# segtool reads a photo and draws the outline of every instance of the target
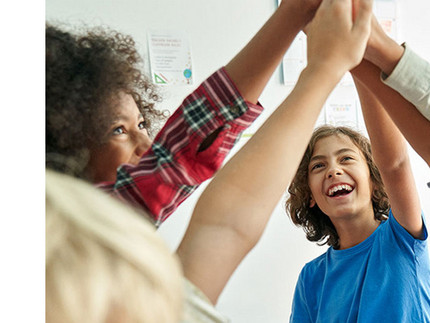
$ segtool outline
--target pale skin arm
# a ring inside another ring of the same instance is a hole
[[[423,225],[421,215],[421,209],[418,195],[409,159],[406,143],[402,135],[382,105],[369,89],[366,88],[358,79],[354,79],[359,94],[364,118],[371,142],[372,146],[372,154],[381,174],[391,206],[393,214],[397,220],[410,234],[416,238],[422,237],[423,231]],[[402,104],[401,101],[396,104]]]
[[[308,32],[308,65],[302,73],[295,87],[288,97],[250,140],[219,172],[203,193],[196,206],[187,231],[177,251],[183,266],[185,276],[205,293],[211,301],[215,304],[226,283],[242,260],[258,241],[263,232],[273,210],[295,173],[312,133],[313,128],[324,102],[345,72],[357,64],[362,58],[367,40],[370,32],[371,0],[363,0],[356,21],[352,22],[351,16],[352,4],[351,0],[324,0]]]

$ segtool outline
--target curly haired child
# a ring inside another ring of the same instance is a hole
[[[145,131],[153,133],[150,126],[161,115],[153,108],[159,98],[153,86],[140,71],[139,64],[140,60],[131,37],[104,29],[86,31],[83,35],[75,35],[52,26],[46,28],[46,95],[47,99],[46,132],[47,143],[46,152],[47,166],[94,182],[97,186],[134,205],[149,211],[156,225],[160,225],[202,182],[211,177],[219,168],[241,133],[258,117],[262,110],[258,98],[296,35],[312,18],[321,0],[289,0],[282,2],[278,9],[249,43],[224,67],[219,69],[187,97],[167,122],[152,142]]]
[[[370,177],[374,186],[372,194],[372,204],[375,220],[380,222],[386,219],[390,206],[383,182],[379,171],[373,159],[369,140],[361,134],[353,129],[348,127],[337,127],[326,125],[318,128],[314,131],[296,175],[288,190],[290,196],[287,202],[287,210],[291,217],[294,224],[304,227],[308,241],[319,242],[323,241],[334,248],[339,248],[339,237],[333,224],[328,216],[324,214],[312,198],[312,194],[309,185],[309,167],[314,150],[316,145],[319,140],[332,136],[348,138],[356,146],[360,149],[369,168]]]
[[[74,176],[96,182],[113,176],[116,166],[106,170],[107,174],[98,174],[96,169],[88,166],[92,157],[91,150],[104,145],[109,141],[111,133],[106,129],[112,129],[116,114],[115,108],[121,106],[124,93],[128,93],[133,99],[141,116],[139,125],[142,130],[152,133],[151,125],[162,113],[154,109],[154,104],[160,100],[155,87],[140,70],[140,57],[136,50],[134,42],[131,37],[109,30],[100,28],[91,30],[81,36],[72,34],[47,24],[46,31],[46,163],[48,167]],[[149,137],[145,146],[149,147]],[[119,128],[112,131],[119,132]]]
[[[295,224],[304,227],[308,240],[330,245],[327,252],[306,264],[300,273],[294,296],[290,322],[430,322],[430,267],[427,230],[421,210],[404,139],[375,96],[356,79],[355,80],[371,144],[363,135],[349,128],[324,126],[315,130],[295,177],[288,190],[291,195],[286,203],[287,211]]]

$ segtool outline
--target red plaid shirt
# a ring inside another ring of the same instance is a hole
[[[106,182],[96,185],[119,198],[148,211],[157,227],[203,182],[212,177],[221,166],[227,154],[231,150],[243,131],[259,116],[263,109],[261,105],[245,102],[225,70],[221,68],[200,85],[197,89],[184,100],[182,104],[168,120],[156,137],[150,149],[144,153],[137,166],[124,164],[117,169],[117,182]],[[212,144],[205,151],[198,152],[200,145],[211,133],[220,128],[222,129]]]

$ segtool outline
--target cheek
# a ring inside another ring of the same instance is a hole
[[[130,162],[129,161],[133,151],[132,150],[127,143],[123,143],[121,144],[112,146],[109,150],[106,151],[106,158],[110,160],[110,164],[115,165],[115,168],[122,164]]]
[[[370,171],[368,170],[364,171],[363,169],[361,172],[360,180],[361,184],[362,187],[366,187],[370,193],[371,196],[375,186],[370,175]]]
[[[316,176],[313,176],[308,178],[308,184],[310,191],[311,195],[315,197],[316,194],[317,196],[317,192],[321,191],[318,189],[320,186],[318,179]]]
[[[130,158],[130,149],[127,149],[127,145],[108,144],[103,147],[100,147],[93,157],[93,161],[92,165],[94,173],[98,174],[99,179],[103,177],[103,180],[114,180],[116,177],[116,171],[118,167],[122,164],[128,163]]]

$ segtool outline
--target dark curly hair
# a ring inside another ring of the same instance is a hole
[[[370,141],[358,132],[348,127],[337,127],[325,125],[318,128],[314,131],[297,172],[293,180],[288,189],[290,195],[286,202],[285,207],[293,222],[298,226],[302,226],[309,241],[317,242],[321,245],[327,244],[335,248],[339,248],[339,237],[333,224],[328,216],[322,212],[318,206],[310,207],[311,192],[308,183],[308,168],[316,143],[321,139],[334,135],[338,136],[343,135],[349,137],[354,144],[361,150],[369,167],[370,177],[374,185],[374,190],[372,196],[372,202],[375,218],[376,220],[381,221],[385,219],[389,211],[390,205],[380,173],[373,159],[371,149]]]
[[[154,108],[154,104],[160,100],[154,85],[141,71],[141,65],[142,61],[135,47],[135,43],[132,37],[101,27],[85,30],[81,33],[73,34],[47,23],[46,30],[46,166],[53,169],[78,177],[85,178],[84,171],[89,159],[89,147],[100,145],[106,142],[108,130],[112,123],[113,116],[112,109],[120,93],[126,93],[132,95],[147,124],[148,133],[153,136],[155,131],[154,124],[159,123],[165,118],[162,113]]]

